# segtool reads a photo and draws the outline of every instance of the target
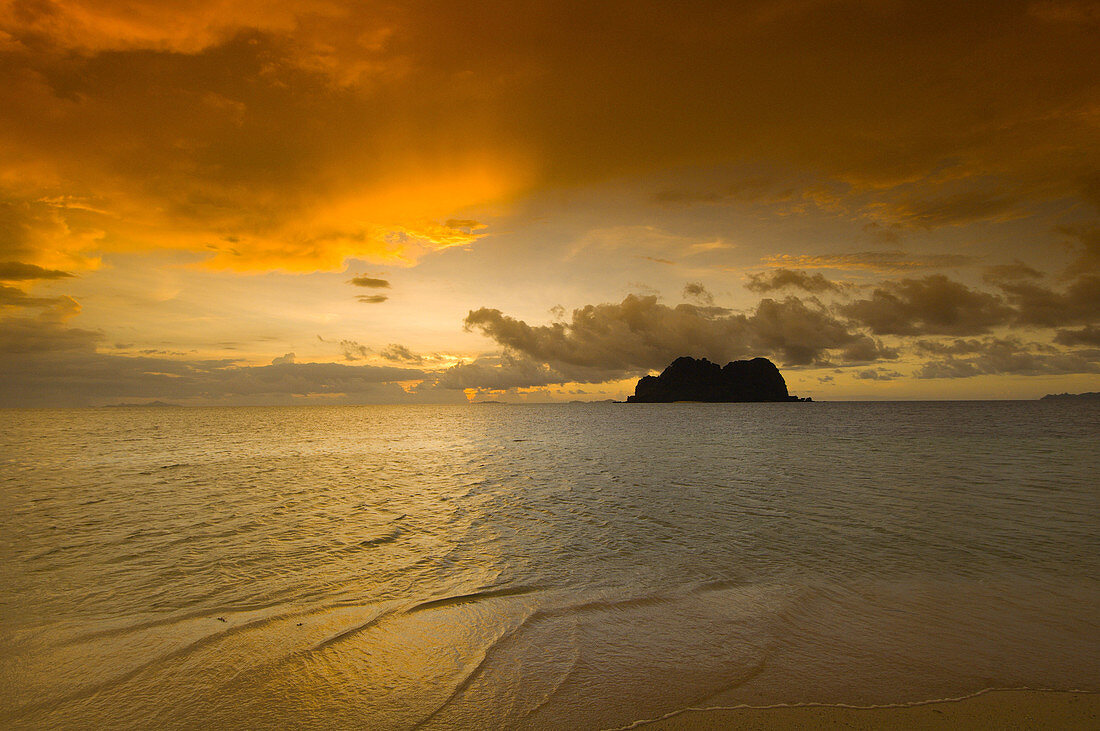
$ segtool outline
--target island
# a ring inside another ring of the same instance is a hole
[[[1093,400],[1100,399],[1100,392],[1086,392],[1073,394],[1069,393],[1051,394],[1044,395],[1040,400]]]
[[[634,395],[627,398],[627,403],[668,403],[682,401],[709,402],[807,402],[812,400],[790,395],[783,377],[776,366],[768,359],[760,357],[749,360],[732,361],[723,367],[704,358],[680,357],[675,360],[658,376],[645,376],[637,383]]]

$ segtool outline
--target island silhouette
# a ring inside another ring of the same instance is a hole
[[[645,376],[637,383],[634,395],[627,398],[627,403],[666,403],[682,401],[709,402],[795,402],[812,400],[790,395],[783,377],[776,366],[766,358],[733,361],[723,367],[704,358],[698,359],[686,356],[675,359],[659,376]]]

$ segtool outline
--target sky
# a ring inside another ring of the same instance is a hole
[[[1046,393],[1100,390],[1100,2],[1072,0],[938,2],[799,0],[763,2],[346,2],[342,0],[0,0],[0,406],[82,406],[159,401],[183,404],[441,403],[623,399],[639,378],[686,354],[720,362],[763,355],[778,363],[792,393],[820,400],[1036,398]]]

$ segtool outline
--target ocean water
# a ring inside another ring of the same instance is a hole
[[[1100,689],[1100,403],[1015,402],[339,407],[184,409],[11,410],[0,415],[0,727],[335,728],[618,728],[689,706],[792,703],[883,704],[961,696],[987,688]]]

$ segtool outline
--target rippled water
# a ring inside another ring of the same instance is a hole
[[[731,404],[44,410],[0,412],[0,726],[93,726],[389,728],[506,727],[615,727],[690,705],[781,702],[880,703],[954,696],[993,686],[1100,690],[1100,404],[1038,402]]]

